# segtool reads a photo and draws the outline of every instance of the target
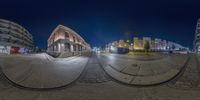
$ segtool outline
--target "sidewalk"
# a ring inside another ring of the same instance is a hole
[[[98,58],[103,66],[104,70],[112,77],[116,80],[126,84],[135,85],[153,85],[163,83],[173,78],[178,74],[179,74],[181,70],[189,60],[189,56],[184,55],[178,56],[179,55],[167,57],[159,60],[145,61],[141,61],[130,59],[131,60],[121,58],[119,57],[112,57],[112,55],[108,55],[110,54],[106,55],[100,55]]]

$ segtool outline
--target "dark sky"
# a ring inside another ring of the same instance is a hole
[[[35,45],[41,48],[47,48],[47,40],[52,31],[58,24],[62,24],[67,26],[71,28],[78,33],[92,46],[100,46],[104,45],[109,42],[116,40],[122,39],[126,37],[125,33],[131,33],[132,36],[136,36],[140,37],[147,36],[155,37],[172,41],[179,43],[183,45],[191,48],[192,46],[196,24],[197,19],[200,17],[200,1],[198,0],[146,0],[120,0],[108,0],[104,1],[102,0],[98,1],[92,0],[91,1],[85,0],[78,1],[74,0],[71,1],[63,0],[12,0],[1,0],[0,5],[0,18],[11,20],[25,27],[34,37]]]

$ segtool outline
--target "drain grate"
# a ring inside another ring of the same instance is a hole
[[[133,67],[138,67],[138,64],[132,64]]]

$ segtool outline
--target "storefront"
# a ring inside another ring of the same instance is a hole
[[[11,47],[10,52],[10,54],[18,54],[19,53],[19,49],[21,48],[17,47]]]
[[[7,54],[25,54],[29,52],[29,49],[25,48],[16,47],[6,46],[1,46],[0,44],[0,53]]]
[[[9,54],[10,54],[10,46],[4,46],[0,45],[0,53]]]

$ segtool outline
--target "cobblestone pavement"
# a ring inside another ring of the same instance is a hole
[[[93,54],[89,60],[82,74],[81,75],[81,76],[78,82],[83,83],[100,83],[110,81],[110,78],[109,77],[105,72],[96,58],[97,57]]]
[[[199,67],[200,69],[199,62],[199,57],[196,55],[191,55],[189,63],[187,64],[186,68],[182,74],[178,76],[179,77],[169,83],[169,86],[179,89],[200,89],[200,71]]]
[[[0,67],[0,90],[3,90],[12,86],[11,84],[7,79],[2,72],[2,69]]]
[[[149,61],[162,59],[169,56],[168,54],[158,53],[147,53],[149,54],[141,53],[130,53],[126,54],[110,54],[110,55],[125,59],[141,60],[145,61]]]

